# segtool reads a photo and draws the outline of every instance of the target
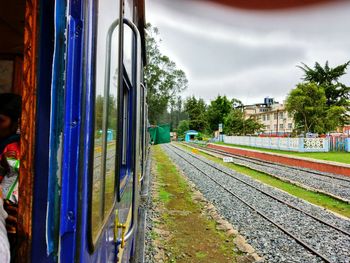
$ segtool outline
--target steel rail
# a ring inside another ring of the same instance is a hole
[[[197,145],[193,144],[188,144],[192,147],[202,149],[216,153],[219,153],[225,156],[232,157],[236,158],[237,159],[245,161],[249,161],[255,164],[277,169],[281,170],[283,169],[276,167],[272,167],[277,165],[276,164],[276,163],[251,157],[238,155],[239,154],[230,153],[223,150],[210,148]],[[350,184],[350,179],[346,178],[343,178],[315,171],[310,171],[303,168],[296,167],[278,163],[279,166],[284,167],[287,169],[292,170],[296,170],[320,176],[321,177],[327,177],[336,180],[348,182]],[[340,183],[337,184],[346,188],[350,188],[350,185],[345,185],[344,185]],[[330,182],[325,180],[324,180],[320,179],[325,182]]]
[[[185,152],[190,156],[200,161],[217,170],[246,185],[273,199],[279,202],[308,216],[319,222],[332,228],[350,237],[350,232],[347,231],[327,222],[321,219],[320,219],[313,215],[291,204],[272,195],[258,188],[251,184],[233,176],[229,173],[213,165],[212,164],[201,159],[176,146],[171,146],[181,151]]]
[[[195,165],[174,151],[170,149],[170,147],[167,148],[174,153],[186,162],[197,169],[200,172],[207,177],[216,184],[222,188],[227,192],[232,195],[243,203],[250,208],[255,212],[275,226],[298,243],[311,252],[315,255],[321,258],[326,262],[331,263],[332,261],[330,260],[325,256],[321,254],[306,243],[299,238],[293,234],[291,233],[282,226],[266,216],[263,212],[260,211],[252,205],[247,202],[230,190],[226,188],[226,187],[219,183],[214,179],[212,178]],[[178,147],[172,146],[173,147],[179,149]],[[181,151],[185,152],[187,151],[185,151],[181,149]]]

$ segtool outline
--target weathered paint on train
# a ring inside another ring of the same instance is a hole
[[[19,246],[20,256],[17,262],[114,262],[118,261],[127,262],[134,253],[135,247],[134,239],[136,231],[131,234],[124,249],[120,251],[121,231],[116,226],[116,222],[125,224],[127,233],[137,221],[137,207],[139,180],[142,176],[146,147],[145,129],[147,118],[140,115],[146,112],[145,100],[140,97],[141,86],[137,87],[137,72],[127,77],[128,72],[121,70],[125,79],[121,85],[129,85],[130,95],[127,111],[130,116],[130,125],[127,130],[127,165],[120,167],[118,194],[110,212],[107,216],[96,240],[91,236],[92,154],[94,147],[94,121],[95,94],[94,90],[96,19],[98,13],[96,7],[98,1],[88,0],[76,0],[72,1],[60,0],[53,1],[27,0],[26,22],[30,24],[27,48],[33,51],[28,58],[24,60],[24,64],[32,63],[32,71],[23,74],[29,80],[24,86],[24,94],[30,94],[24,100],[24,117],[30,125],[22,128],[22,148],[33,145],[32,158],[27,149],[23,150],[24,165],[21,169],[21,175],[29,175],[20,181],[20,187],[27,190],[20,193],[20,213],[22,212],[19,223],[23,240]],[[144,42],[144,1],[116,0],[125,9],[120,21],[131,29],[134,22],[138,28],[134,33],[138,37],[140,31],[141,41],[136,44],[143,47],[142,56],[136,52],[135,40],[131,43],[132,66],[139,62],[145,65]],[[28,106],[36,110],[28,112]],[[119,143],[118,151],[122,150]],[[142,69],[135,67],[138,71]]]

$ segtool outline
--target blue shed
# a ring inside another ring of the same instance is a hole
[[[110,129],[108,129],[107,132],[107,142],[109,142],[113,140],[114,138],[113,139],[114,135],[113,137],[113,131]]]
[[[185,135],[185,141],[187,142],[191,142],[189,141],[194,140],[194,137],[198,135],[198,132],[194,130],[190,130],[186,132]]]

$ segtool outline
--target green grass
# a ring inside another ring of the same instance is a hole
[[[150,236],[152,240],[156,240],[154,239],[158,238],[158,235],[155,231],[151,230],[150,232]]]
[[[196,258],[201,259],[205,258],[207,255],[207,253],[201,251],[196,253],[195,254]]]
[[[287,192],[292,195],[305,200],[311,203],[325,208],[349,218],[350,218],[350,204],[347,203],[332,197],[325,194],[319,193],[313,191],[307,190],[299,186],[286,182],[267,174],[245,167],[241,166],[231,163],[224,163],[221,158],[214,157],[208,154],[201,152],[197,153],[217,163],[225,166],[240,173],[244,174],[266,184]],[[188,147],[181,144],[181,147],[187,150],[192,150]]]
[[[161,188],[159,190],[159,197],[160,201],[164,203],[168,203],[171,199],[171,194],[166,191],[165,189]]]
[[[218,262],[235,262],[235,254],[232,243],[233,238],[228,236],[227,233],[216,229],[216,222],[203,214],[203,205],[193,200],[193,193],[189,185],[179,172],[175,166],[159,145],[151,147],[152,153],[152,157],[156,168],[156,172],[153,179],[158,186],[156,190],[156,194],[153,198],[154,204],[157,208],[161,219],[157,226],[160,230],[169,232],[172,236],[163,238],[155,233],[151,233],[151,238],[160,241],[167,254],[165,262],[201,262],[205,263]]]
[[[332,161],[342,163],[350,164],[350,153],[348,152],[294,152],[279,150],[272,149],[268,149],[256,147],[240,145],[230,144],[222,142],[217,142],[216,144],[226,145],[236,147],[261,151],[275,153],[285,154],[293,156],[310,158],[315,159],[321,160]]]

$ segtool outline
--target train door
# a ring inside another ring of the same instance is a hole
[[[23,104],[21,150],[22,154],[19,184],[19,233],[21,238],[18,250],[18,261],[47,262],[114,262],[118,256],[125,261],[130,257],[136,216],[136,205],[138,166],[139,117],[140,57],[140,39],[137,28],[132,22],[136,1],[107,0],[73,1],[60,0],[52,1],[31,0],[13,1],[25,8],[23,70]]]
[[[60,213],[60,245],[59,262],[115,262],[114,223],[114,214],[116,202],[115,193],[118,150],[117,137],[119,132],[117,128],[117,117],[119,104],[118,100],[119,64],[119,51],[120,31],[118,25],[121,12],[121,0],[106,0],[94,1],[69,1],[67,8],[67,33],[66,74],[62,168],[62,181]]]
[[[132,250],[135,223],[137,219],[136,215],[137,173],[137,159],[138,153],[136,145],[138,138],[138,121],[137,117],[139,113],[139,93],[137,89],[140,85],[140,38],[137,27],[131,22],[136,1],[106,0],[84,2],[84,21],[81,25],[85,34],[82,64],[81,115],[81,125],[79,135],[80,144],[73,150],[79,153],[77,172],[77,186],[78,192],[76,220],[76,230],[71,239],[72,243],[66,240],[61,241],[68,252],[68,246],[74,247],[75,258],[61,252],[61,262],[67,262],[74,260],[81,262],[114,262],[118,260],[125,262],[129,260]],[[74,47],[74,38],[77,22],[74,20],[73,29],[68,31],[72,36],[68,35],[68,63],[80,48]],[[62,194],[62,202],[69,197]],[[65,148],[73,145],[65,144]],[[73,67],[77,67],[76,60]],[[73,130],[66,133],[73,134]],[[65,215],[65,210],[60,212]]]

